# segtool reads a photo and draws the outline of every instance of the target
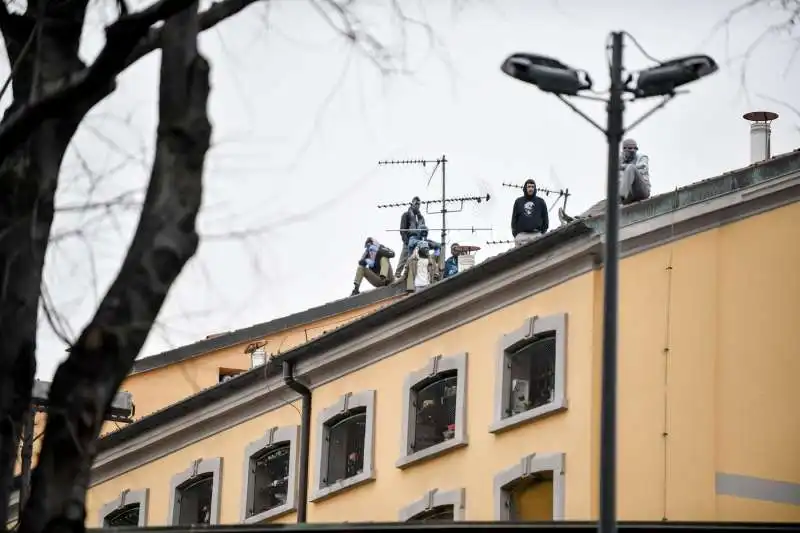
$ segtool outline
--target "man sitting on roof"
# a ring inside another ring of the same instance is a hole
[[[392,280],[392,269],[390,260],[395,254],[393,250],[379,243],[374,238],[370,237],[366,239],[364,252],[359,262],[354,282],[354,286],[351,296],[360,294],[360,286],[363,279],[365,279],[375,287],[380,287],[389,285]]]
[[[650,197],[651,191],[651,186],[649,172],[649,157],[638,152],[638,143],[632,139],[623,140],[619,177],[619,191],[621,203],[625,205],[644,200]],[[568,223],[576,219],[596,216],[605,212],[606,201],[602,200],[578,217],[571,217],[565,213],[563,209],[559,209],[559,217],[562,223]]]

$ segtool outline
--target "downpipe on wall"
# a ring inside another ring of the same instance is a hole
[[[298,483],[299,489],[297,511],[297,523],[306,523],[307,519],[308,487],[309,457],[311,422],[311,404],[312,394],[310,389],[294,379],[294,364],[289,361],[283,361],[283,378],[286,386],[301,395],[301,421],[300,434]]]

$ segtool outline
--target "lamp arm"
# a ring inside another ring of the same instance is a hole
[[[666,106],[677,94],[673,94],[671,95],[667,95],[655,106],[649,110],[644,114],[632,123],[631,125],[624,129],[624,132],[627,133],[634,129],[637,126],[656,112]]]
[[[606,130],[581,110],[573,104],[567,100],[564,96],[556,94],[555,96],[565,104],[573,111],[583,118],[602,133],[606,136]]]

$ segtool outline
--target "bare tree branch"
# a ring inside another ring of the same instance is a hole
[[[154,24],[171,16],[187,8],[194,0],[160,0],[155,4],[142,11],[120,18],[106,29],[106,44],[92,65],[68,79],[62,79],[43,87],[41,96],[19,107],[6,116],[0,126],[0,161],[19,146],[45,120],[57,117],[65,105],[74,104],[75,100],[85,98],[89,95],[105,95],[111,90],[114,79],[127,65],[126,61],[131,52]]]
[[[199,28],[201,32],[212,28],[221,22],[237,14],[249,6],[260,0],[221,0],[214,3],[199,15]],[[160,47],[163,33],[163,28],[154,29],[150,30],[146,36],[141,40],[127,59],[125,66],[129,66]]]
[[[51,407],[38,465],[33,474],[31,496],[21,515],[20,533],[29,533],[81,531],[85,520],[85,494],[89,484],[91,465],[96,453],[95,442],[102,428],[105,414],[119,386],[128,373],[160,311],[169,290],[186,263],[195,253],[199,240],[195,226],[202,199],[202,177],[205,157],[210,145],[211,127],[207,114],[209,88],[209,65],[197,50],[197,7],[192,8],[168,19],[163,30],[158,134],[155,160],[139,224],[120,271],[90,323],[84,330],[55,374],[49,396]]]

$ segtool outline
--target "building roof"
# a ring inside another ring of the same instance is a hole
[[[379,310],[329,332],[271,359],[266,366],[253,369],[153,413],[128,426],[105,436],[98,442],[98,452],[110,449],[118,444],[206,406],[269,377],[279,376],[282,371],[281,365],[284,361],[297,362],[311,358],[343,343],[367,334],[380,326],[457,290],[491,278],[498,274],[586,235],[604,233],[601,216],[573,222],[548,233],[541,238],[525,246],[514,248],[491,258],[456,276],[443,280],[405,298],[398,300]],[[620,224],[624,226],[695,204],[701,203],[715,197],[777,178],[800,169],[800,149],[772,159],[689,185],[622,208]],[[229,334],[236,335],[237,343],[245,342],[249,339],[244,332],[267,327],[268,323]],[[217,338],[189,345],[193,347],[213,342]]]
[[[220,334],[165,352],[139,359],[135,362],[130,375],[139,374],[200,356],[210,352],[262,339],[273,334],[371,305],[406,293],[404,284],[395,284],[390,286],[378,288],[353,296],[334,301],[293,314],[241,329]]]

